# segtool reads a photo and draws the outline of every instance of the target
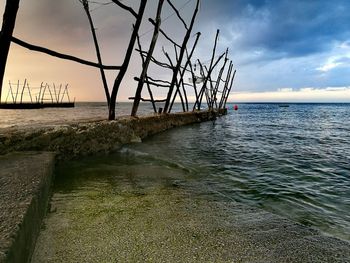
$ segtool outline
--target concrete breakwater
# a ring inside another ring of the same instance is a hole
[[[146,137],[174,127],[211,120],[226,113],[226,109],[219,112],[208,111],[147,116],[138,118],[124,117],[114,121],[95,121],[72,124],[65,124],[49,127],[33,128],[21,130],[9,130],[0,134],[0,202],[0,262],[26,262],[30,260],[40,228],[43,219],[46,213],[53,176],[53,172],[56,160],[65,160],[88,155],[112,152],[124,144],[139,141]]]
[[[214,119],[220,115],[226,114],[226,110],[224,109],[218,112],[208,111],[192,112],[169,114],[145,116],[137,118],[129,117],[122,117],[115,121],[96,121],[62,125],[51,127],[35,128],[27,130],[17,131],[11,131],[4,134],[0,134],[0,154],[4,154],[15,151],[48,151],[57,153],[57,159],[71,159],[75,157],[89,155],[99,153],[108,153],[118,149],[121,145],[132,142],[136,142],[148,136],[164,131],[168,129],[193,123],[198,123]]]

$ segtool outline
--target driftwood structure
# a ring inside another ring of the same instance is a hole
[[[71,101],[69,94],[68,87],[68,83],[64,86],[61,84],[57,86],[54,82],[52,86],[47,83],[41,82],[40,86],[36,87],[34,86],[30,86],[26,78],[22,84],[19,80],[16,82],[9,82],[9,87],[6,98],[4,104],[0,104],[0,109],[33,109],[51,107],[74,107],[75,101]]]
[[[139,0],[139,6],[137,11],[125,4],[120,0],[111,0],[111,2],[92,2],[101,5],[114,4],[128,13],[135,18],[131,34],[122,63],[117,66],[104,65],[89,5],[89,0],[80,0],[88,20],[96,53],[97,63],[70,55],[65,54],[29,43],[12,36],[19,4],[19,0],[6,0],[4,20],[0,37],[0,68],[4,71],[10,41],[25,48],[50,55],[58,58],[72,61],[99,69],[109,111],[108,116],[109,121],[115,119],[116,101],[119,90],[128,68],[134,49],[138,52],[141,58],[142,67],[141,74],[134,78],[137,82],[135,95],[129,99],[133,100],[131,115],[136,117],[140,102],[151,102],[154,113],[165,114],[172,112],[174,103],[179,100],[183,111],[192,111],[207,108],[214,111],[225,107],[231,90],[236,72],[233,68],[233,64],[228,57],[228,50],[217,56],[217,50],[219,35],[219,29],[216,34],[211,59],[207,63],[193,58],[201,35],[200,31],[193,35],[192,31],[199,11],[200,0],[189,0],[185,5],[192,1],[194,2],[194,8],[190,20],[183,17],[180,10],[185,6],[177,7],[174,0],[158,0],[158,4],[155,18],[148,19],[152,26],[153,35],[147,50],[143,48],[139,32],[148,0]],[[185,32],[182,40],[173,39],[162,25],[162,11],[165,4],[172,10],[177,20],[183,27]],[[173,48],[170,52],[162,47],[162,53],[165,61],[161,61],[154,56],[159,36],[164,38]],[[150,76],[149,68],[151,64],[168,72],[169,79],[161,79]],[[108,87],[105,70],[117,70],[112,89]],[[167,89],[166,98],[159,98],[153,88],[160,88]],[[143,87],[146,85],[149,98],[142,97]],[[190,106],[189,93],[195,96],[194,104]],[[1,84],[4,72],[0,72],[0,82]],[[195,36],[193,42],[190,46],[191,36]],[[51,95],[52,99],[57,101],[57,97]]]
[[[139,36],[138,39],[138,51],[141,57],[143,64],[143,70],[139,78],[135,78],[138,82],[138,87],[135,96],[131,98],[134,102],[131,115],[135,117],[140,101],[151,101],[155,113],[170,113],[175,100],[179,96],[184,111],[188,111],[188,102],[184,80],[183,78],[189,64],[189,61],[192,56],[200,36],[199,31],[196,35],[196,40],[189,54],[187,47],[199,8],[200,1],[196,0],[196,4],[189,26],[185,21],[179,11],[171,1],[172,0],[167,0],[167,2],[183,25],[186,31],[184,38],[181,45],[179,44],[166,33],[166,31],[161,28],[161,18],[160,9],[164,2],[160,0],[156,20],[150,19],[149,20],[154,26],[154,31],[150,47],[148,51],[143,51]],[[163,53],[167,60],[167,62],[162,62],[153,57],[153,52],[159,33],[174,46],[175,59],[171,58],[168,52],[167,53],[163,47]],[[171,71],[171,80],[163,80],[152,78],[147,74],[148,67],[151,62],[160,67]],[[150,86],[168,88],[167,96],[165,99],[155,100]],[[145,99],[141,97],[142,87],[146,83],[150,99]],[[164,108],[160,107],[158,110],[155,102],[160,102],[164,103]],[[185,63],[184,66],[181,64]]]
[[[187,47],[188,41],[187,37],[190,33],[192,26],[188,27],[186,23],[176,8],[171,4],[170,0],[166,0],[173,8],[181,21],[184,25],[187,31],[183,44],[180,46],[161,29],[158,16],[156,22],[150,20],[154,26],[153,42],[159,31],[174,47],[175,53],[175,63],[167,52],[163,48],[163,52],[168,62],[161,62],[152,56],[154,47],[152,45],[147,53],[141,47],[140,39],[138,37],[138,51],[141,57],[143,64],[143,71],[140,77],[134,77],[138,84],[138,89],[135,97],[130,97],[134,102],[132,112],[132,116],[136,116],[139,101],[151,102],[155,113],[170,113],[177,97],[179,98],[184,112],[190,111],[187,88],[192,88],[195,95],[195,101],[191,110],[201,110],[204,97],[209,110],[218,110],[226,107],[226,103],[232,87],[236,71],[233,71],[233,62],[229,61],[229,68],[225,70],[229,60],[228,55],[228,49],[223,53],[216,57],[219,34],[219,30],[217,30],[211,57],[208,67],[198,59],[193,64],[192,58],[201,34],[200,32],[196,33],[196,38],[190,51]],[[149,62],[152,62],[158,66],[165,69],[171,70],[173,74],[171,80],[163,80],[152,78],[147,74]],[[165,88],[169,88],[167,98],[155,100],[150,86]],[[142,86],[146,84],[150,98],[141,98]],[[213,72],[219,65],[224,57],[224,61],[215,79]],[[155,103],[164,103],[164,110],[161,106],[158,110]],[[199,1],[197,1],[197,5],[192,17],[191,24],[196,14]],[[190,75],[189,83],[185,81],[185,75]],[[195,72],[197,67],[199,67],[200,75]]]

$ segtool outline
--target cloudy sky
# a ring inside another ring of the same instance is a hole
[[[209,60],[216,29],[221,29],[218,52],[222,52],[228,47],[237,72],[237,76],[231,100],[236,101],[289,101],[350,102],[350,1],[344,0],[202,0],[200,11],[193,34],[198,31],[203,33],[195,55],[203,61]],[[22,0],[15,30],[15,36],[26,41],[62,52],[75,55],[90,60],[96,60],[91,35],[85,14],[78,0]],[[98,70],[72,62],[61,60],[27,50],[12,44],[5,79],[5,88],[10,81],[27,78],[31,86],[38,86],[42,81],[50,83],[69,83],[71,95],[79,101],[104,101],[104,95]],[[100,41],[105,64],[121,65],[133,21],[131,15],[112,4],[103,6],[91,4],[92,14]],[[131,79],[139,74],[140,68],[139,56],[135,53],[126,77],[117,100],[124,101],[134,93],[136,83]],[[167,4],[163,11],[163,28],[181,43],[183,30]],[[174,1],[188,21],[195,4],[194,0],[176,0]],[[152,26],[145,19],[140,31],[145,48],[152,34]],[[160,39],[156,55],[164,61],[160,51],[162,47],[170,51],[172,47],[164,39]],[[144,18],[154,17],[156,0],[150,0]],[[169,77],[168,73],[152,68],[152,73],[165,78]],[[126,0],[122,2],[136,8],[139,0]],[[116,72],[108,72],[109,84],[113,83]],[[5,0],[0,0],[0,13],[4,10]],[[162,97],[165,91],[157,91],[158,96]],[[95,0],[103,4],[109,0]]]

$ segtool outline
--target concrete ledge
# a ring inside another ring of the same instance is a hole
[[[166,130],[174,127],[181,126],[193,123],[197,123],[214,119],[218,116],[226,114],[226,109],[219,112],[206,111],[156,115],[142,117],[138,118],[128,117],[122,117],[115,121],[98,121],[83,123],[63,125],[55,127],[47,127],[32,129],[25,131],[15,131],[4,134],[0,134],[0,154],[4,154],[15,151],[44,151],[57,152],[57,159],[71,159],[75,157],[89,155],[99,153],[108,153],[118,149],[121,145],[132,142],[139,141],[146,137]]]
[[[0,262],[28,262],[33,251],[37,237],[40,231],[41,222],[45,215],[47,208],[49,198],[50,188],[52,182],[55,156],[53,153],[33,153],[12,153],[4,156],[0,156],[0,221]]]

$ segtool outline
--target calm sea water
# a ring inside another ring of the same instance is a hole
[[[0,129],[7,128],[16,128],[31,127],[32,125],[39,126],[46,126],[59,125],[66,122],[75,122],[84,120],[107,119],[108,115],[107,104],[98,102],[96,103],[76,103],[75,108],[60,108],[52,109],[48,108],[32,110],[6,110],[0,109]],[[131,103],[118,103],[116,109],[117,116],[130,115],[131,109]],[[141,104],[138,113],[140,115],[152,113],[152,107],[148,104]],[[177,105],[173,110],[177,110]]]
[[[87,161],[81,160],[76,173],[61,172],[58,185],[71,185],[77,176],[81,176],[82,171],[90,171],[95,165],[96,183],[97,187],[104,173],[103,167],[108,167],[109,177],[114,163],[119,167],[124,163],[129,167],[133,165],[155,165],[159,168],[180,170],[191,175],[191,183],[195,182],[206,191],[214,192],[225,198],[231,199],[281,215],[306,225],[319,229],[323,232],[350,241],[350,104],[291,104],[286,109],[274,104],[239,104],[239,111],[233,111],[230,104],[228,115],[213,122],[192,125],[171,130],[147,139],[143,143],[128,145],[114,155]],[[82,104],[74,109],[42,110],[38,116],[37,111],[15,112],[0,111],[1,127],[21,127],[21,125],[42,125],[89,118],[106,118],[106,108],[100,104]],[[121,104],[120,116],[130,112],[130,104]],[[77,166],[75,162],[62,169],[66,171],[73,170],[69,166]],[[144,106],[142,113],[151,112],[150,108]],[[186,180],[181,178],[181,183],[186,185]],[[55,191],[63,191],[59,186]]]

